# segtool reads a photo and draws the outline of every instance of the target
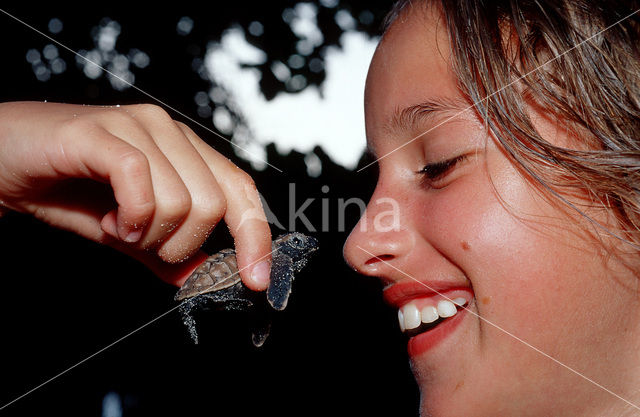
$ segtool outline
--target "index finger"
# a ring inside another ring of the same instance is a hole
[[[244,283],[251,289],[257,291],[265,290],[268,286],[271,266],[271,234],[258,192],[251,177],[222,155],[203,142],[189,127],[181,123],[177,123],[207,164],[212,172],[226,198],[227,206],[224,219],[234,239],[239,273]]]

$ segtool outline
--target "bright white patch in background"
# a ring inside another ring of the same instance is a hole
[[[356,27],[356,23],[352,15],[348,11],[343,9],[336,12],[335,16],[335,20],[342,30],[352,30]]]
[[[122,417],[123,412],[122,407],[122,402],[120,396],[115,392],[109,392],[104,396],[102,404],[102,417]]]
[[[279,61],[275,61],[271,66],[271,70],[274,76],[281,82],[285,82],[291,77],[291,73],[288,67],[283,63]]]
[[[40,54],[38,50],[32,48],[27,51],[26,58],[27,61],[32,64],[36,64],[41,61],[40,60]]]
[[[224,134],[230,134],[234,127],[232,118],[229,112],[225,107],[219,107],[214,110],[213,116],[213,120],[214,124],[219,131]]]
[[[176,30],[179,35],[186,36],[192,31],[194,23],[193,19],[187,16],[184,16],[179,19],[178,24],[177,22]]]
[[[135,82],[135,77],[130,68],[130,63],[139,68],[144,68],[149,65],[149,55],[135,48],[130,50],[128,54],[121,54],[116,49],[117,39],[121,32],[121,27],[118,22],[105,18],[98,27],[93,28],[95,48],[89,51],[83,50],[78,51],[76,58],[77,65],[81,67],[88,78],[95,79],[99,78],[103,73],[101,66],[106,68],[109,72],[107,76],[113,88],[120,91],[127,89]],[[67,67],[59,62],[50,69],[54,72],[63,71]]]
[[[366,35],[358,32],[345,32],[341,38],[342,48],[331,47],[326,50],[325,59],[326,79],[322,86],[322,94],[316,86],[311,86],[298,93],[281,93],[268,102],[261,93],[259,86],[260,71],[250,68],[242,68],[242,64],[262,64],[266,58],[264,52],[249,44],[240,28],[232,28],[225,32],[220,43],[213,43],[209,45],[205,59],[205,66],[211,80],[228,92],[229,96],[225,102],[243,117],[248,129],[239,126],[233,127],[232,140],[251,152],[240,154],[259,168],[265,165],[258,160],[266,157],[264,146],[274,141],[279,152],[286,153],[294,149],[307,155],[317,145],[321,146],[334,161],[353,170],[361,156],[365,145],[363,98],[366,73],[377,42]],[[215,108],[213,122],[222,131],[229,131],[233,124],[227,115]],[[310,175],[318,175],[320,168],[316,159],[306,158]],[[279,76],[286,76],[277,66],[271,69]],[[212,91],[209,96],[218,96],[220,92]]]
[[[288,22],[292,31],[296,36],[304,41],[312,51],[315,47],[322,45],[324,38],[317,25],[317,6],[311,3],[298,3],[293,10],[293,15],[290,21]]]
[[[338,0],[320,0],[320,4],[325,7],[328,8],[333,8],[337,6],[339,2]]]
[[[148,66],[150,61],[149,57],[146,53],[135,48],[130,50],[128,55],[130,60],[136,67],[140,68],[144,68]]]
[[[86,76],[92,79],[97,79],[102,73],[102,68],[98,67],[102,65],[102,58],[100,53],[95,50],[87,52],[83,55],[82,52],[81,50],[79,54],[87,58],[85,60],[77,56],[76,60],[80,65],[84,65],[83,70]]]
[[[105,25],[101,26],[96,37],[96,44],[99,49],[105,51],[110,51],[114,49],[116,44],[117,38],[121,32],[121,27],[119,23],[114,21],[108,21]]]
[[[248,29],[249,33],[254,36],[258,37],[262,35],[264,32],[264,27],[261,23],[257,21],[254,21],[249,24]]]
[[[60,58],[55,58],[51,63],[51,71],[55,74],[59,74],[63,73],[66,69],[66,65],[65,61]]]
[[[43,56],[48,60],[52,60],[58,57],[58,50],[55,45],[49,44],[47,44],[43,49]]]
[[[52,73],[55,74],[60,74],[66,70],[66,64],[59,56],[58,50],[56,46],[52,44],[48,44],[42,49],[42,54],[36,49],[29,49],[26,55],[26,59],[32,66],[32,68],[37,79],[41,81],[46,81],[50,79]]]
[[[61,20],[57,18],[51,18],[48,24],[48,28],[51,33],[56,34],[57,34],[62,31],[63,27],[63,24]]]
[[[319,177],[322,171],[322,163],[320,159],[316,154],[312,153],[308,153],[304,159],[307,169],[307,174],[311,177]]]

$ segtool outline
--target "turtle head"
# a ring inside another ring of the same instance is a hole
[[[295,231],[282,237],[278,245],[278,251],[289,256],[294,260],[298,260],[304,258],[309,254],[317,250],[318,248],[318,241],[314,238]]]

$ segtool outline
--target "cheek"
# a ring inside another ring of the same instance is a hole
[[[568,219],[550,205],[505,161],[494,163],[491,182],[486,174],[469,175],[436,192],[422,203],[425,210],[422,220],[424,238],[460,269],[471,282],[481,314],[500,315],[500,322],[513,328],[530,328],[532,313],[541,319],[536,324],[545,326],[565,308],[567,299],[580,299],[584,292],[584,275],[590,273],[594,264],[585,261],[584,247],[567,241],[572,237],[565,233]],[[597,281],[588,284],[598,286]],[[586,254],[592,259],[594,254]]]
[[[513,214],[513,208],[518,209],[528,203],[518,182],[509,178],[494,179],[494,183],[503,198],[499,198],[490,181],[481,174],[473,173],[453,183],[441,190],[436,191],[422,202],[423,214],[422,218],[423,236],[442,253],[463,269],[474,268],[488,260],[496,267],[496,262],[508,253],[512,255],[521,248],[513,247],[514,233],[520,227]]]

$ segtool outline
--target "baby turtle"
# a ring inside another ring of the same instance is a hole
[[[282,310],[286,307],[295,273],[301,271],[308,261],[309,255],[318,248],[318,242],[315,238],[296,232],[277,237],[272,243],[272,256],[270,284],[266,291],[266,298],[271,308],[266,307],[265,298],[261,293],[252,291],[243,284],[239,273],[234,249],[225,249],[207,258],[189,277],[178,291],[174,299],[181,302],[179,310],[194,342],[199,343],[194,319],[191,313],[194,308],[206,308],[212,305],[214,309],[244,311],[252,313],[255,326],[252,337],[253,344],[258,347],[262,345],[268,336],[270,328],[270,310]]]

